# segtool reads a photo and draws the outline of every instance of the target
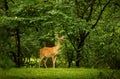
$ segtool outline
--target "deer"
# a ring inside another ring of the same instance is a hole
[[[60,37],[56,36],[57,41],[57,45],[56,45],[52,47],[44,47],[40,49],[40,54],[39,67],[40,68],[41,63],[44,58],[45,60],[44,59],[44,64],[45,68],[47,68],[46,61],[47,63],[47,59],[51,57],[52,59],[53,68],[55,68],[56,56],[57,56],[59,52],[60,46],[61,41],[64,39],[64,36]]]

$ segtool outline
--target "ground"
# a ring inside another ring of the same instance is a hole
[[[85,68],[55,68],[57,69],[50,68],[44,69],[46,68],[14,68],[10,69],[0,69],[0,79],[119,79],[120,77],[120,70],[103,69],[95,69],[91,68],[93,69],[89,68],[91,69]]]

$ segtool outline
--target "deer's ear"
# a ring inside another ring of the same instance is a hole
[[[64,39],[64,36],[62,36],[61,39]]]

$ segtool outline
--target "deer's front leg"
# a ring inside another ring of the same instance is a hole
[[[55,68],[55,66],[56,56],[52,56],[53,68]]]

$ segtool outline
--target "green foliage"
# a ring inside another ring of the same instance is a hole
[[[14,67],[15,67],[15,63],[8,57],[2,54],[0,54],[1,55],[0,58],[0,68],[7,69]]]
[[[36,59],[35,63],[37,63],[37,58],[39,58],[39,49],[45,46],[53,46],[55,42],[55,36],[57,35],[61,36],[64,35],[65,37],[65,42],[64,40],[61,46],[62,48],[60,51],[61,54],[58,58],[58,64],[64,64],[64,66],[60,65],[56,65],[59,67],[66,67],[67,64],[69,68],[70,67],[74,67],[75,63],[78,59],[77,58],[77,54],[80,53],[79,60],[80,58],[80,66],[88,67],[92,67],[113,68],[119,68],[120,55],[119,50],[120,52],[120,44],[119,46],[120,40],[119,41],[120,34],[120,30],[119,28],[120,24],[119,20],[120,14],[119,2],[118,0],[112,1],[111,2],[106,8],[101,17],[98,24],[97,25],[94,29],[90,29],[95,23],[100,13],[100,12],[106,3],[107,2],[103,0],[101,1],[97,0],[93,6],[93,11],[92,9],[91,17],[89,18],[91,7],[92,0],[87,1],[85,0],[81,1],[77,0],[73,1],[74,0],[44,0],[46,1],[40,0],[15,0],[14,3],[8,0],[8,5],[9,9],[6,11],[3,9],[5,8],[4,3],[0,2],[0,42],[0,52],[4,53],[3,56],[7,56],[6,55],[7,52],[8,56],[4,58],[6,60],[2,61],[1,60],[1,65],[3,68],[2,64],[6,66],[4,63],[7,61],[10,62],[12,67],[12,61],[10,60],[14,59],[15,64],[16,63],[14,58],[17,57],[18,53],[17,49],[16,32],[16,28],[18,28],[19,29],[21,54],[22,60],[24,65],[26,62],[30,63],[29,59],[35,57]],[[83,40],[84,36],[89,31],[89,35]],[[11,51],[15,53],[10,54]],[[76,4],[75,1],[79,1]],[[83,46],[81,45],[79,44],[83,44]]]

